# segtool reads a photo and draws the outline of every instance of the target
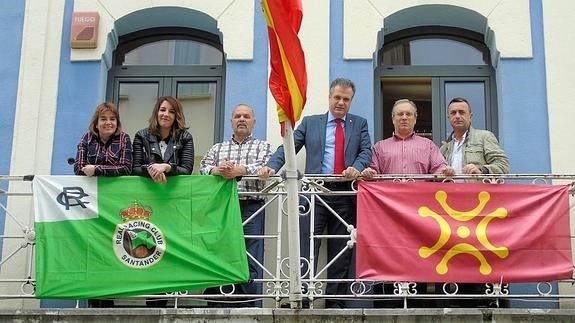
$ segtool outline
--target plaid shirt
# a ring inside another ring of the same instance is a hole
[[[118,135],[112,136],[105,144],[100,141],[99,137],[88,132],[83,135],[77,149],[77,154],[74,166],[74,171],[76,175],[85,175],[81,169],[86,165],[96,165],[94,176],[117,176],[130,175],[132,170],[132,145],[128,134],[122,132]]]
[[[233,139],[219,143],[212,146],[202,159],[200,165],[200,173],[205,175],[210,174],[211,170],[225,160],[233,161],[237,165],[242,165],[246,167],[247,175],[257,175],[259,170],[264,166],[272,155],[271,146],[268,142],[254,138],[250,135],[241,143]],[[257,192],[264,188],[264,181],[256,180],[251,180],[242,181],[238,181],[238,192]]]

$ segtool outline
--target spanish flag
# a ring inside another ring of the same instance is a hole
[[[269,88],[277,103],[277,109],[279,121],[282,125],[282,137],[285,122],[289,120],[293,129],[300,117],[306,101],[307,78],[304,53],[298,35],[302,19],[303,13],[301,0],[262,0],[261,4],[264,12],[268,29],[270,52],[270,62],[271,70],[269,80]]]
[[[558,185],[490,184],[460,183],[402,183],[360,182],[358,193],[357,246],[357,278],[370,280],[485,283],[490,282],[538,282],[572,278],[573,270],[569,213],[568,186]]]

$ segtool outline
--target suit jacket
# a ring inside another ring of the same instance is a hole
[[[470,127],[463,145],[463,165],[470,164],[474,164],[479,167],[485,167],[487,173],[496,174],[506,174],[510,172],[510,167],[508,158],[503,150],[500,146],[497,139],[494,134],[486,130],[480,130]],[[454,142],[453,141],[453,134],[451,134],[447,141],[442,143],[440,150],[443,155],[446,159],[449,164],[452,158]]]
[[[170,141],[166,149],[164,158],[162,157],[157,136],[149,133],[147,127],[138,131],[134,137],[133,146],[133,165],[132,174],[139,175],[149,176],[147,169],[148,164],[155,163],[169,163],[172,169],[165,175],[188,175],[192,173],[194,161],[194,148],[193,137],[188,131],[184,131],[175,142]]]
[[[300,124],[294,132],[294,142],[296,154],[305,146],[307,152],[306,157],[305,174],[321,174],[326,140],[326,129],[328,117],[328,113],[309,116],[304,117]],[[371,142],[368,130],[367,120],[359,116],[348,113],[346,117],[345,132],[345,167],[353,166],[360,172],[369,166],[372,154],[371,149]],[[267,166],[273,169],[277,172],[285,163],[284,147],[281,145],[267,163]]]

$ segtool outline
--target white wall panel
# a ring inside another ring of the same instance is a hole
[[[549,121],[549,130],[552,173],[562,173],[575,174],[575,149],[573,143],[573,122],[575,122],[575,113],[573,95],[575,88],[575,62],[574,58],[575,44],[572,39],[575,32],[575,2],[562,2],[559,6],[557,1],[543,0],[543,9],[545,56]]]
[[[148,8],[164,6],[177,6],[196,10],[204,13],[214,18],[217,22],[219,30],[222,32],[224,49],[228,60],[248,60],[253,58],[254,20],[254,9],[255,2],[251,0],[220,0],[216,1],[188,0],[175,1],[171,0],[144,0],[132,1],[102,0],[98,1],[88,0],[75,0],[74,5],[74,11],[97,11],[100,15],[100,25],[97,49],[73,49],[71,55],[71,61],[88,60],[99,60],[106,49],[106,40],[109,33],[113,31],[115,21],[133,12]]]
[[[24,19],[18,89],[10,171],[10,175],[50,174],[58,87],[62,25],[54,22],[63,20],[64,2],[58,0],[26,1],[26,14]],[[9,212],[17,218],[20,224],[33,228],[33,204],[26,198],[16,196],[8,198],[7,205]],[[10,262],[10,266],[4,266],[0,272],[2,278],[26,277],[27,264],[25,257],[25,251],[21,250]],[[8,218],[5,224],[5,234],[22,235],[22,229],[18,223]],[[18,192],[28,192],[30,186],[30,182],[12,181],[9,186],[9,191]],[[2,255],[9,254],[20,246],[20,241],[5,239],[3,247]],[[2,306],[10,307],[9,303],[37,303],[37,301],[10,300]],[[10,294],[10,291],[2,290],[1,294]]]
[[[398,11],[418,5],[435,4],[441,4],[457,6],[475,11],[487,18],[489,26],[497,35],[497,48],[500,52],[502,58],[517,57],[527,58],[532,56],[529,4],[529,0],[467,0],[433,1],[409,0],[400,1],[378,0],[344,0],[344,59],[371,59],[377,44],[377,34],[383,27],[383,22],[386,17]]]

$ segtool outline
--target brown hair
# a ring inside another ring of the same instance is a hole
[[[183,132],[187,130],[185,119],[183,112],[183,107],[179,100],[171,96],[163,96],[158,98],[151,115],[149,119],[149,124],[148,131],[152,134],[159,136],[160,134],[160,127],[158,123],[157,117],[161,104],[165,101],[169,102],[172,107],[175,111],[175,119],[170,130],[170,135],[173,140],[177,140]]]
[[[108,102],[103,102],[97,106],[95,111],[90,122],[88,129],[91,134],[99,136],[99,133],[97,127],[99,118],[103,113],[108,111],[113,113],[116,119],[117,123],[117,128],[114,135],[118,135],[122,130],[119,112],[117,108],[114,103]]]

